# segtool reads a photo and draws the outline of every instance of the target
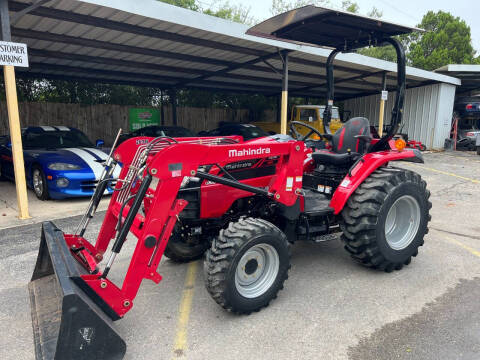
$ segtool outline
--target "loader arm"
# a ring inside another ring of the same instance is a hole
[[[303,143],[295,141],[278,141],[269,137],[251,142],[242,142],[240,137],[214,138],[142,138],[130,139],[121,144],[114,153],[115,161],[122,164],[122,169],[95,244],[91,243],[80,234],[64,234],[51,223],[44,223],[37,264],[29,287],[31,298],[35,344],[38,359],[117,359],[122,357],[126,350],[126,344],[110,323],[121,318],[131,309],[143,278],[159,283],[162,278],[157,269],[179,214],[184,209],[188,202],[177,195],[186,178],[194,177],[236,188],[248,195],[259,194],[288,206],[295,203],[300,192],[304,147]],[[276,158],[276,171],[266,187],[255,187],[243,182],[218,175],[218,170],[228,163],[261,158]],[[122,284],[117,285],[108,278],[108,273],[127,238],[127,233],[137,238],[135,248]],[[100,263],[112,240],[113,246],[106,265]],[[139,210],[147,199],[149,206],[144,214]],[[217,171],[208,172],[215,167]]]
[[[184,178],[196,176],[205,178],[252,193],[261,193],[287,206],[293,205],[297,198],[297,189],[301,187],[301,182],[293,180],[301,178],[304,147],[301,142],[279,142],[267,140],[263,143],[255,144],[242,143],[219,145],[208,145],[182,142],[164,146],[148,158],[142,181],[146,181],[151,177],[150,195],[150,208],[146,215],[136,212],[128,230],[138,239],[128,270],[121,289],[100,273],[83,275],[81,279],[121,317],[130,310],[142,280],[146,278],[158,283],[162,278],[157,272],[157,267],[179,214],[187,204],[187,200],[177,199],[178,192]],[[276,174],[273,176],[267,189],[258,188],[199,171],[199,167],[207,165],[254,159],[266,156],[279,158]],[[95,246],[89,251],[96,262],[99,262],[116,233],[122,233],[116,228],[118,223],[125,224],[138,196],[142,202],[145,195],[140,193],[137,186],[127,186],[119,180],[117,184],[117,192],[113,195]],[[131,173],[137,171],[138,164],[123,163],[132,152],[131,147],[138,140],[132,139],[120,145],[115,155],[123,164],[120,180],[131,177]],[[70,246],[78,248],[85,245],[86,240],[80,237],[65,236]],[[93,271],[92,267],[86,266],[89,272]],[[144,150],[139,146],[136,152]]]

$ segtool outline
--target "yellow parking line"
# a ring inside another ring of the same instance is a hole
[[[480,160],[477,160],[470,157],[462,156],[458,156],[449,154],[445,154],[446,156],[460,159],[466,160],[470,162],[475,162],[480,163]]]
[[[172,359],[175,359],[183,355],[187,346],[187,340],[188,324],[191,310],[195,284],[198,262],[197,261],[189,263],[188,267],[182,297],[179,309],[178,321]]]
[[[462,176],[452,173],[439,170],[422,165],[419,165],[411,163],[407,163],[407,165],[416,166],[414,167],[422,168],[427,170],[445,175],[446,175],[462,179],[463,180],[469,181],[473,183],[480,184],[480,180],[478,180]]]
[[[474,249],[457,240],[444,235],[441,235],[450,242],[455,244],[461,247],[469,252],[475,256],[480,257],[480,251]]]

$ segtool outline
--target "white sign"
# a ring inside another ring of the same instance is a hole
[[[27,67],[29,66],[28,62],[27,45],[22,43],[6,42],[0,41],[0,65],[9,65],[21,67]]]
[[[381,100],[385,100],[384,101],[388,100],[388,91],[382,91],[381,94]]]

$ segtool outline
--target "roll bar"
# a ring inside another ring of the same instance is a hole
[[[392,112],[391,125],[388,132],[378,142],[371,146],[368,152],[372,152],[387,149],[388,147],[388,142],[397,132],[400,124],[402,120],[406,85],[406,60],[405,51],[400,41],[395,38],[388,38],[384,41],[391,44],[395,48],[397,56],[397,92],[394,106]]]
[[[327,101],[323,116],[322,124],[325,135],[328,134],[326,124],[329,124],[331,120],[332,111],[334,96],[334,79],[333,62],[337,54],[338,54],[342,51],[335,49],[329,54],[326,64],[327,86]]]
[[[406,85],[406,60],[405,51],[400,41],[395,38],[384,38],[383,42],[390,43],[396,51],[397,57],[397,84],[395,104],[392,111],[391,125],[388,132],[376,143],[369,148],[368,152],[373,152],[383,150],[388,148],[388,142],[397,132],[402,119]],[[343,51],[339,49],[334,49],[330,54],[326,62],[327,90],[327,105],[325,108],[323,115],[323,128],[325,133],[327,133],[327,125],[331,119],[334,96],[334,84],[333,63],[335,58],[338,53]]]

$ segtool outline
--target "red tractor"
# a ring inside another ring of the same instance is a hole
[[[39,254],[30,289],[37,359],[119,359],[126,352],[126,345],[111,323],[121,318],[131,309],[142,280],[148,279],[158,283],[162,278],[157,269],[163,254],[175,260],[188,261],[202,256],[207,249],[204,263],[206,288],[218,304],[234,313],[250,313],[268,305],[284,285],[290,266],[290,244],[300,240],[322,241],[340,233],[346,250],[363,265],[384,271],[399,270],[416,256],[428,230],[430,203],[425,181],[415,172],[390,166],[395,161],[424,162],[418,150],[391,147],[391,140],[401,122],[405,87],[405,55],[401,44],[392,36],[410,32],[408,28],[348,13],[307,6],[270,19],[252,28],[249,33],[292,41],[325,45],[334,49],[327,61],[327,106],[323,117],[324,126],[328,126],[333,104],[333,62],[336,54],[369,45],[392,44],[397,51],[398,77],[397,94],[390,131],[381,139],[371,138],[368,119],[352,118],[335,134],[322,133],[304,123],[291,122],[292,136],[276,135],[244,142],[241,137],[167,138],[132,138],[121,144],[105,164],[105,173],[76,234],[65,234],[49,222],[44,223]],[[92,245],[83,235],[115,166],[119,161],[123,166],[96,242]],[[110,280],[108,274],[129,233],[137,240],[123,284],[119,285]],[[317,141],[308,139],[313,134],[330,143],[328,151]],[[307,136],[299,135],[297,126],[308,127]]]

